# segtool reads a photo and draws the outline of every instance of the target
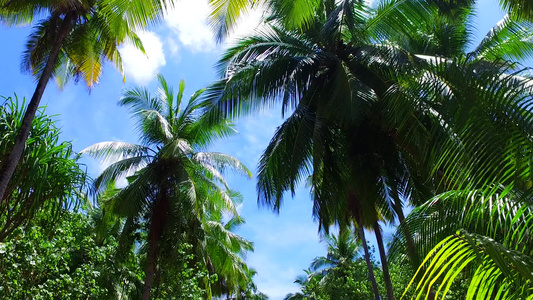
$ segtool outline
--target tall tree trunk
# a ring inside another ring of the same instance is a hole
[[[147,261],[145,271],[145,281],[141,300],[146,300],[150,299],[150,296],[153,282],[155,277],[158,257],[159,243],[162,237],[166,219],[166,213],[168,209],[168,199],[164,194],[155,205],[148,235],[148,239],[149,247],[147,255]]]
[[[0,197],[1,201],[5,201],[9,197],[5,197],[6,190],[18,163],[21,158],[30,132],[32,120],[33,120],[37,111],[39,104],[48,82],[52,75],[61,48],[65,39],[66,38],[71,27],[72,22],[75,16],[75,12],[68,12],[65,16],[55,37],[53,46],[47,59],[45,67],[29,104],[27,108],[20,128],[16,138],[14,146],[6,160],[4,161],[0,170]]]
[[[416,269],[421,267],[422,272],[419,274],[424,274],[425,268],[419,264],[421,263],[411,232],[407,226],[402,226],[404,223],[405,217],[402,210],[401,206],[396,204],[393,207],[398,217],[399,225],[405,236],[408,250],[408,253],[414,268]],[[429,293],[428,300],[433,300],[435,297],[435,292],[432,287]]]
[[[362,226],[358,226],[359,234],[358,234],[361,239],[363,246],[365,256],[365,260],[367,265],[368,271],[368,278],[371,283],[372,283],[372,287],[374,292],[375,300],[380,300],[380,297],[378,288],[377,284],[373,270],[373,266],[371,261],[367,243],[365,236],[364,229]]]
[[[387,300],[394,300],[394,296],[393,291],[388,265],[386,254],[380,227],[378,222],[376,221],[374,225],[374,229],[381,260],[382,267],[385,284],[387,292]]]
[[[401,208],[399,197],[395,199],[393,207],[397,215],[400,227],[404,234],[406,238],[407,247],[408,253],[412,263],[413,263],[413,267],[417,268],[419,266],[420,262],[417,250],[413,239],[410,230],[405,226],[403,226],[405,218],[402,207]]]

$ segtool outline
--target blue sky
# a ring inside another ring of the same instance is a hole
[[[175,10],[169,13],[165,21],[141,34],[149,58],[125,44],[121,49],[126,73],[126,84],[112,65],[106,63],[100,83],[91,92],[81,83],[70,82],[61,92],[51,81],[43,97],[42,104],[48,104],[47,114],[58,114],[56,118],[62,128],[62,139],[72,141],[76,152],[99,141],[119,141],[136,142],[135,126],[128,116],[127,110],[116,105],[122,90],[137,85],[146,85],[155,91],[157,73],[163,74],[169,82],[177,86],[180,79],[186,79],[185,95],[189,95],[216,79],[214,66],[224,46],[215,44],[211,33],[204,20],[208,10],[206,3],[200,0],[181,0]],[[312,204],[307,190],[303,187],[298,189],[294,198],[287,197],[279,215],[274,214],[266,208],[261,208],[256,204],[255,179],[250,180],[228,174],[230,186],[242,193],[245,199],[240,211],[247,222],[238,232],[255,243],[255,251],[247,256],[247,262],[259,272],[255,279],[260,290],[276,300],[299,288],[292,282],[310,263],[314,257],[325,254],[325,249],[317,234],[317,224],[313,222],[311,214]],[[214,145],[213,150],[230,154],[238,158],[255,173],[258,160],[273,134],[275,129],[281,122],[280,110],[272,109],[236,121],[239,134]],[[17,28],[0,28],[0,40],[2,44],[0,51],[0,95],[10,96],[16,93],[21,97],[31,98],[35,85],[34,78],[20,70],[20,58],[30,27]],[[481,38],[503,15],[497,4],[497,0],[479,0],[477,14],[475,19],[477,40]],[[237,35],[242,35],[257,24],[260,14],[255,12],[242,22]],[[84,159],[92,176],[96,176],[102,168],[90,159]]]

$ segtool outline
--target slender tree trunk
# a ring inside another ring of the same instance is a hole
[[[402,208],[398,205],[393,205],[394,208],[398,217],[399,224],[404,233],[406,237],[406,241],[409,255],[414,268],[417,269],[420,265],[420,261],[417,250],[414,243],[413,238],[410,231],[408,227],[403,226],[405,218]],[[435,297],[435,293],[433,289],[430,289],[428,300],[433,300]],[[425,274],[424,273],[425,268],[422,268],[421,274]]]
[[[163,195],[155,205],[148,235],[148,239],[149,247],[147,255],[147,261],[145,271],[145,281],[141,300],[149,300],[151,292],[152,285],[155,277],[158,257],[159,243],[162,237],[166,219],[166,214],[168,206],[168,201],[167,197]]]
[[[381,261],[384,279],[387,292],[387,300],[394,300],[394,296],[393,291],[388,265],[385,249],[383,242],[383,240],[379,224],[376,220],[374,227],[374,229],[375,233],[378,247],[380,254]]]
[[[413,267],[417,268],[419,266],[420,262],[413,238],[410,231],[406,226],[402,226],[402,224],[404,224],[405,217],[403,213],[403,209],[399,203],[395,203],[393,207],[398,217],[399,225],[401,229],[406,237],[407,248],[412,264],[413,262]],[[400,200],[394,200],[396,201],[394,202],[398,201]]]
[[[12,150],[6,160],[2,163],[2,167],[0,170],[0,199],[5,202],[7,198],[5,194],[8,185],[13,175],[17,165],[22,155],[30,132],[32,120],[33,120],[37,111],[41,99],[47,84],[51,77],[61,48],[65,39],[66,38],[71,27],[71,24],[75,16],[74,12],[68,12],[65,16],[55,37],[53,46],[47,59],[45,67],[26,111]]]
[[[378,288],[377,284],[373,270],[373,266],[371,261],[370,259],[370,255],[367,243],[365,236],[364,229],[362,226],[359,226],[359,236],[361,239],[363,246],[365,256],[365,260],[367,265],[368,271],[368,278],[371,283],[372,283],[372,287],[374,292],[375,300],[380,300],[380,297]]]

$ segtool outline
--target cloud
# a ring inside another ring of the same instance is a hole
[[[175,60],[180,60],[179,49],[179,45],[177,41],[173,38],[172,37],[168,37],[166,40],[166,47],[169,51],[171,55]]]
[[[152,80],[166,63],[165,57],[163,49],[163,44],[158,36],[154,32],[148,31],[143,31],[137,34],[142,41],[145,49],[146,55],[141,52],[140,50],[136,49],[134,45],[130,43],[125,44],[120,50],[124,66],[124,70],[127,78],[131,77],[137,84],[146,84]]]
[[[173,8],[166,12],[165,21],[167,26],[177,38],[184,47],[194,52],[208,52],[215,51],[217,47],[214,37],[214,33],[209,26],[207,20],[211,9],[207,0],[180,0]],[[241,17],[238,21],[234,30],[227,39],[226,43],[230,43],[234,42],[239,38],[247,35],[261,23],[263,12],[262,7],[257,7]]]
[[[197,0],[179,0],[173,8],[166,12],[165,21],[166,24],[177,37],[181,44],[193,51],[202,51],[207,52],[213,50],[215,47],[215,43],[213,38],[213,34],[206,21],[209,14],[210,9],[207,1]]]
[[[365,0],[366,5],[373,8],[377,6],[378,4],[379,3],[382,1],[378,0]]]

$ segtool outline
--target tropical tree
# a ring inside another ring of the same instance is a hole
[[[315,274],[313,277],[313,271],[309,270],[303,270],[307,275],[302,275],[297,277],[294,282],[301,286],[301,292],[287,294],[284,298],[284,300],[320,300],[324,299],[322,295],[320,284],[322,277],[321,275]]]
[[[351,231],[342,228],[338,236],[325,235],[328,246],[327,257],[318,257],[313,260],[310,267],[314,272],[324,276],[322,280],[327,282],[324,285],[324,289],[329,290],[337,288],[344,289],[344,287],[338,286],[338,279],[344,277],[342,274],[347,275],[352,267],[358,255],[360,248],[363,247],[368,276],[368,280],[371,282],[374,296],[379,295],[378,285],[374,273],[374,267],[368,247],[364,238],[364,231],[360,233],[358,241]],[[330,295],[327,290],[323,292],[331,297],[331,299],[342,298],[337,295]],[[349,297],[346,294],[344,298]],[[362,244],[364,241],[365,245]]]
[[[377,44],[373,42],[384,36],[407,34],[426,16],[427,7],[417,2],[388,2],[375,11],[358,1],[326,1],[318,3],[312,8],[313,15],[308,21],[304,30],[297,30],[291,19],[290,4],[273,3],[273,21],[270,28],[240,42],[236,47],[229,49],[220,62],[220,69],[224,79],[210,87],[208,98],[216,107],[215,115],[220,112],[224,115],[246,114],[258,107],[278,101],[282,102],[282,114],[292,110],[291,115],[277,131],[261,160],[258,181],[259,199],[279,210],[283,192],[294,188],[307,175],[311,175],[315,205],[314,211],[324,228],[336,222],[352,219],[362,228],[372,228],[380,236],[379,220],[391,220],[393,213],[390,208],[401,208],[399,192],[384,197],[392,182],[401,182],[393,168],[403,163],[400,156],[375,155],[374,151],[388,141],[378,141],[368,145],[360,140],[369,141],[383,133],[390,136],[391,130],[374,125],[377,120],[367,119],[382,110],[380,104],[391,84],[387,78],[389,73],[405,70],[410,61],[408,55],[392,45]],[[387,269],[384,247],[380,247],[383,267]],[[387,168],[386,159],[400,159],[395,165]],[[405,26],[391,23],[394,19],[407,20]],[[394,178],[385,183],[383,175],[395,174]],[[392,286],[388,280],[388,295],[392,300]],[[381,151],[392,151],[389,146]],[[344,209],[333,209],[342,205]],[[334,204],[343,202],[347,205]]]
[[[263,293],[259,291],[257,285],[253,282],[253,278],[257,273],[254,269],[250,268],[248,270],[248,285],[237,294],[234,298],[230,298],[230,299],[241,300],[268,300],[269,298],[268,296]]]
[[[465,271],[470,282],[468,297],[477,299],[496,298],[528,297],[531,293],[529,279],[524,279],[522,266],[529,266],[530,253],[521,246],[529,244],[528,223],[522,212],[530,210],[529,200],[531,196],[531,153],[533,144],[530,137],[532,116],[528,108],[531,104],[531,79],[511,73],[507,68],[505,72],[484,66],[484,70],[476,66],[479,78],[467,81],[460,73],[473,71],[467,62],[458,67],[445,62],[440,62],[434,76],[425,81],[426,86],[442,86],[432,90],[437,93],[432,105],[450,103],[457,97],[466,97],[468,102],[449,109],[447,113],[439,115],[440,120],[456,119],[450,128],[454,135],[446,143],[434,148],[440,158],[438,166],[445,181],[444,189],[448,191],[435,196],[413,212],[400,227],[408,229],[417,240],[417,251],[427,258],[420,264],[413,264],[416,268],[420,265],[417,289],[418,295],[423,295],[438,283],[437,294],[445,295],[453,281],[466,268],[473,271]],[[392,258],[405,262],[410,260],[399,253],[405,249],[405,234],[399,230],[391,248]],[[464,264],[449,264],[451,256],[461,260]],[[514,258],[502,258],[503,253],[513,254]],[[446,81],[446,88],[440,84]]]
[[[243,219],[237,216],[225,222],[222,221],[222,216],[219,209],[210,214],[210,216],[203,226],[204,232],[204,239],[200,241],[198,249],[198,256],[203,258],[202,264],[205,265],[212,275],[216,275],[217,281],[212,284],[208,287],[213,295],[221,296],[226,294],[228,298],[236,297],[251,284],[253,272],[247,266],[243,258],[247,252],[253,251],[253,245],[254,244],[233,232],[240,226],[245,223]]]
[[[353,235],[350,231],[342,230],[338,236],[332,235],[328,235],[324,237],[324,240],[327,244],[327,255],[315,258],[311,264],[310,269],[316,272],[326,274],[333,268],[352,262],[358,255],[360,243],[357,243]]]
[[[86,175],[78,161],[79,155],[73,153],[71,142],[60,142],[60,130],[53,119],[45,114],[45,108],[41,108],[31,125],[29,140],[21,159],[10,182],[6,193],[0,202],[0,241],[4,241],[18,228],[25,225],[37,214],[41,211],[46,211],[50,224],[54,224],[66,209],[72,209],[84,202],[81,192],[85,184]],[[24,114],[24,100],[21,101],[16,97],[4,98],[4,103],[0,108],[0,133],[2,137],[0,141],[0,162],[8,157],[12,146],[15,142]]]
[[[8,156],[2,160],[0,171],[0,199],[4,198],[9,182],[23,153],[33,120],[38,109],[40,101],[50,78],[55,77],[61,87],[70,78],[83,79],[90,89],[100,79],[103,61],[108,60],[114,64],[122,74],[122,60],[117,46],[128,39],[137,47],[144,51],[140,40],[134,32],[145,27],[150,23],[158,21],[163,15],[164,10],[173,4],[173,0],[144,0],[126,1],[104,0],[61,0],[57,1],[19,0],[0,0],[0,22],[7,25],[15,25],[31,23],[34,18],[45,17],[38,21],[29,37],[22,59],[22,66],[38,79],[37,86],[25,112],[16,140]]]
[[[165,245],[173,244],[179,233],[198,231],[197,236],[209,226],[210,217],[224,211],[236,216],[236,212],[233,194],[228,188],[221,171],[229,167],[249,176],[251,172],[236,159],[221,153],[200,151],[216,139],[230,135],[234,131],[229,121],[210,122],[201,116],[204,105],[198,99],[203,90],[196,92],[185,106],[181,108],[185,84],[181,81],[176,95],[163,77],[159,76],[160,89],[158,95],[154,97],[144,87],[125,91],[119,103],[130,107],[141,131],[141,145],[118,142],[102,142],[86,148],[83,152],[96,158],[112,162],[95,181],[96,192],[102,190],[109,182],[132,173],[128,178],[129,183],[110,199],[111,212],[127,218],[132,223],[144,221],[148,235],[145,242],[147,249],[143,299],[149,299],[160,255],[165,249]]]
[[[420,203],[441,191],[455,188],[459,180],[449,177],[458,158],[450,156],[461,151],[453,138],[462,133],[464,143],[474,146],[479,142],[472,134],[484,134],[484,126],[473,127],[464,135],[469,116],[465,112],[479,113],[479,125],[490,121],[490,116],[511,109],[526,113],[520,101],[498,102],[501,106],[490,105],[491,112],[483,113],[466,109],[470,89],[464,84],[457,85],[454,96],[442,97],[447,87],[441,79],[444,73],[472,86],[479,87],[480,97],[491,98],[481,94],[481,88],[491,81],[495,91],[511,91],[507,84],[520,79],[515,76],[516,64],[504,60],[522,58],[531,53],[530,31],[514,31],[526,25],[509,19],[502,21],[473,52],[465,54],[469,31],[467,26],[452,27],[461,20],[447,27],[442,18],[434,18],[438,13],[447,12],[450,20],[454,15],[467,16],[469,7],[448,7],[437,1],[386,1],[374,11],[358,1],[326,1],[315,4],[307,18],[300,14],[305,10],[291,10],[292,5],[282,1],[272,1],[273,17],[271,26],[228,50],[219,65],[223,79],[212,86],[208,95],[215,107],[214,115],[233,116],[250,112],[261,106],[281,101],[282,113],[292,112],[276,133],[261,160],[258,181],[259,198],[276,210],[280,209],[282,195],[311,173],[315,204],[314,213],[325,228],[334,222],[348,224],[347,219],[353,219],[359,226],[373,229],[377,236],[387,289],[388,298],[392,299],[392,285],[387,274],[387,262],[380,232],[380,221],[404,220],[402,208],[404,198]],[[478,176],[477,186],[490,177],[480,170],[484,161],[472,160],[460,173],[464,181],[470,176]],[[416,261],[417,254],[413,239],[407,238],[408,252]],[[436,34],[436,43],[427,45],[427,34]],[[495,160],[504,156],[504,150],[492,153]],[[301,17],[296,24],[290,12]],[[423,30],[427,28],[437,28],[428,33]]]

